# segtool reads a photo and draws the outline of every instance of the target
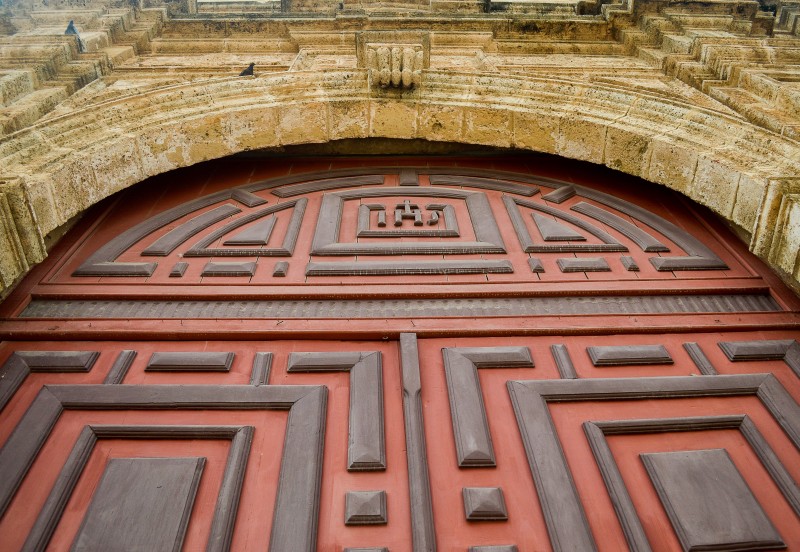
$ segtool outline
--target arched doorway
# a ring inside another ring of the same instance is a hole
[[[125,191],[89,214],[3,305],[0,453],[0,533],[11,548],[153,549],[274,550],[600,550],[754,546],[765,549],[798,545],[800,412],[799,300],[709,214],[666,190],[618,173],[556,158],[493,155],[480,157],[393,157],[233,158],[164,174]]]

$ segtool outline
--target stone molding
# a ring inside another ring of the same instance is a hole
[[[0,79],[0,115],[6,135],[0,137],[0,206],[4,233],[0,242],[0,277],[3,293],[46,256],[49,236],[101,199],[156,174],[248,150],[361,138],[421,139],[542,152],[600,164],[669,187],[712,209],[739,230],[754,252],[776,269],[794,289],[800,288],[800,235],[785,230],[800,227],[798,192],[800,97],[790,83],[797,70],[791,58],[799,47],[797,5],[785,1],[774,18],[752,2],[722,2],[699,9],[690,2],[666,9],[661,3],[643,0],[623,4],[555,3],[547,17],[534,13],[514,15],[520,6],[488,3],[489,13],[466,17],[432,14],[447,2],[414,11],[372,12],[369,4],[342,5],[336,16],[260,15],[232,28],[226,24],[232,13],[171,17],[181,7],[121,8],[94,0],[80,14],[68,6],[46,11],[32,3],[15,3],[3,20],[0,44],[11,58],[39,60],[29,79],[19,70]],[[246,65],[231,67],[253,49],[274,54],[274,65],[256,64],[255,77],[236,77]],[[58,29],[64,18],[74,18],[89,51],[80,53]],[[207,53],[209,67],[182,65],[168,74],[161,67],[189,53]],[[619,80],[613,62],[629,68],[632,80]],[[120,79],[136,84],[110,93],[105,91]],[[65,96],[54,93],[56,82],[68,82]],[[301,11],[314,3],[294,2],[292,10]]]

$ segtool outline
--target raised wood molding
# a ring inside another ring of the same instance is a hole
[[[98,409],[248,409],[289,410],[270,540],[270,550],[284,552],[316,550],[320,487],[327,394],[327,388],[319,386],[249,386],[177,385],[138,386],[115,385],[53,385],[42,389],[0,451],[0,470],[6,475],[0,482],[0,515],[5,512],[17,488],[25,476],[63,410]],[[243,473],[246,460],[239,456],[225,471],[236,477]],[[232,529],[232,520],[215,526],[218,534],[229,534]],[[215,550],[227,550],[226,537],[219,537]],[[86,454],[84,445],[75,451],[76,463]],[[82,437],[89,441],[95,437]],[[226,500],[232,499],[229,492]]]
[[[800,407],[772,374],[681,377],[627,378],[537,381],[509,381],[507,385],[554,551],[594,551],[596,546],[548,409],[548,401],[631,400],[688,397],[713,397],[737,395],[757,396],[794,444],[800,448]]]
[[[482,347],[480,348],[446,348],[442,350],[458,464],[460,468],[468,467],[495,466],[496,462],[492,440],[487,420],[481,387],[477,372],[478,368],[508,368],[535,367],[528,347]]]
[[[287,372],[311,372],[344,371],[350,373],[350,411],[349,416],[347,469],[351,471],[370,471],[386,469],[386,458],[384,428],[383,371],[380,352],[370,351],[368,352],[294,352],[289,355]]]

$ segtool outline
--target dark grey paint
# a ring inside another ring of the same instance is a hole
[[[233,221],[221,228],[212,232],[190,248],[183,254],[186,257],[290,257],[293,253],[308,201],[305,197],[285,202],[248,214]],[[292,208],[292,213],[285,233],[283,241],[279,247],[245,247],[241,248],[229,247],[215,248],[209,247],[215,242],[238,228],[261,218],[267,217],[274,220],[274,214]]]
[[[485,178],[470,176],[431,174],[429,178],[431,185],[445,185],[462,186],[472,188],[486,189],[496,191],[521,195],[528,197],[535,195],[539,191],[537,187],[527,185],[523,185],[494,178]]]
[[[403,395],[403,403],[409,487],[410,509],[413,552],[436,552],[436,543],[423,417],[418,347],[416,335],[411,333],[401,333],[400,338],[400,349]]]
[[[486,347],[484,348],[446,348],[442,349],[458,463],[458,467],[495,466],[496,461],[477,370],[479,368],[509,368],[534,367],[528,347]]]
[[[743,395],[754,395],[759,398],[794,444],[800,449],[800,407],[772,374],[680,377],[591,379],[539,381],[509,381],[507,384],[552,544],[555,551],[578,551],[595,549],[591,533],[547,407],[547,402],[607,400],[624,400]]]
[[[380,490],[378,491],[348,491],[345,496],[345,510],[344,521],[345,525],[363,525],[384,524],[388,523],[386,495],[385,491]]]
[[[87,372],[91,369],[99,355],[99,352],[79,351],[16,351],[11,354],[0,369],[0,412],[11,399],[16,391],[31,372]]]
[[[692,360],[702,375],[716,375],[718,372],[707,357],[698,343],[694,342],[688,342],[683,344],[683,347],[689,355]]]
[[[591,217],[618,231],[632,241],[645,252],[668,252],[669,248],[650,234],[618,216],[606,210],[584,202],[580,202],[570,208],[572,210]]]
[[[800,516],[800,489],[772,449],[749,418],[743,415],[732,416],[719,416],[606,421],[598,422],[584,422],[583,427],[626,537],[630,549],[637,552],[646,552],[651,550],[650,545],[605,435],[611,435],[728,429],[739,430],[796,513]]]
[[[607,272],[612,271],[605,259],[601,257],[595,258],[560,258],[556,261],[559,268],[563,273],[582,272]]]
[[[430,187],[380,187],[332,193],[323,195],[312,245],[312,255],[337,255],[341,256],[364,255],[385,255],[428,254],[432,255],[457,254],[506,253],[505,245],[485,193]],[[344,202],[348,200],[395,196],[406,197],[449,198],[465,201],[475,236],[475,241],[398,242],[394,241],[380,242],[371,241],[363,242],[340,242],[340,228]]]
[[[345,371],[350,372],[350,401],[347,469],[351,471],[365,471],[382,470],[386,468],[386,456],[385,447],[383,385],[381,356],[380,352],[301,352],[289,353],[287,372]]]
[[[248,277],[254,275],[256,270],[257,262],[208,262],[204,267],[201,274],[202,277],[214,277],[243,276]]]
[[[595,346],[587,347],[587,352],[594,366],[648,365],[655,364],[673,364],[673,361],[669,353],[663,345],[630,345],[628,346]]]
[[[206,212],[187,221],[155,241],[148,247],[142,251],[142,256],[166,256],[173,252],[176,248],[193,236],[216,223],[230,217],[235,214],[240,213],[240,209],[232,205],[226,204]]]
[[[145,550],[155,552],[178,552],[181,548],[202,471],[205,464],[205,458],[111,458],[108,463],[71,548],[72,552],[127,552],[133,550]]]
[[[81,385],[77,386],[57,385],[43,388],[0,451],[0,471],[5,475],[0,480],[0,516],[4,512],[63,409],[202,409],[270,409],[289,410],[272,529],[270,551],[277,552],[314,551],[316,542],[327,395],[327,389],[321,386],[183,385]],[[236,460],[237,469],[232,471],[230,460],[225,474],[243,472],[243,460]],[[222,546],[212,550],[226,550]]]
[[[560,376],[563,379],[576,379],[579,377],[577,373],[566,345],[560,344],[555,344],[550,346],[551,353],[553,357]]]
[[[509,519],[502,489],[497,487],[466,487],[462,489],[462,494],[465,512],[465,516],[468,521],[500,521]]]
[[[784,548],[785,544],[759,504],[726,451],[722,449],[640,454],[641,458],[682,545],[685,552],[700,550],[756,550],[772,548]]]
[[[230,371],[235,354],[231,352],[192,351],[194,352],[153,352],[144,371],[219,371],[226,372]]]
[[[137,352],[133,350],[124,350],[120,352],[108,373],[103,383],[106,384],[121,384],[128,372],[137,354]]]
[[[569,213],[545,204],[533,202],[507,196],[503,196],[504,205],[523,251],[527,253],[558,252],[606,252],[613,251],[622,252],[629,251],[627,247],[620,243],[608,233],[584,220]],[[519,208],[520,206],[542,212],[563,220],[593,235],[604,243],[580,243],[550,244],[536,243],[531,236]]]
[[[533,219],[542,237],[546,241],[586,241],[586,237],[569,227],[537,213],[531,213]]]
[[[343,299],[295,300],[289,299],[232,301],[224,300],[55,300],[33,299],[21,314],[20,318],[94,318],[98,319],[111,318],[166,319],[173,318],[227,318],[238,319],[253,318],[298,319],[363,318],[470,317],[601,314],[688,313],[741,312],[782,312],[781,307],[767,294],[721,294],[717,295],[687,294],[683,295],[639,295],[631,296],[603,295],[588,297],[525,297],[495,298],[479,297],[465,298],[415,299],[411,298],[376,300]]]
[[[250,245],[266,245],[275,227],[276,219],[274,215],[270,215],[260,222],[249,227],[239,232],[223,242],[223,246]]]
[[[383,275],[451,274],[513,273],[513,268],[510,262],[505,260],[444,260],[440,261],[384,261],[362,262],[309,262],[306,268],[306,276]]]

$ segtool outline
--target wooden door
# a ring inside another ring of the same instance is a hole
[[[708,214],[698,212],[671,192],[614,173],[544,158],[227,160],[162,175],[118,195],[89,213],[2,305],[0,360],[0,541],[4,550],[453,550],[481,552],[609,550],[800,549],[800,343],[800,302]]]

